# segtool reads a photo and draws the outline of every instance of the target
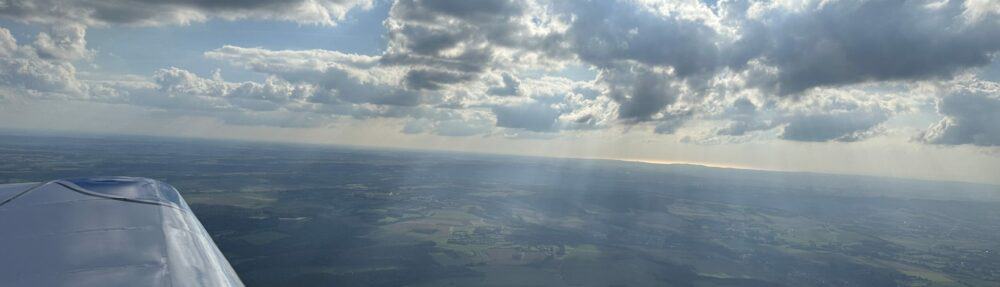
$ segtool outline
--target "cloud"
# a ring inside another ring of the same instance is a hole
[[[520,91],[520,81],[509,73],[502,73],[502,85],[500,86],[491,87],[487,92],[488,94],[500,96],[517,96]]]
[[[498,111],[497,106],[502,106],[511,111],[503,111],[512,116],[523,115],[526,119],[515,127],[524,131],[531,131],[545,133],[553,133],[565,130],[589,130],[607,128],[615,121],[615,106],[610,98],[599,94],[601,87],[592,82],[574,81],[564,78],[556,77],[527,78],[519,84],[520,97],[490,97],[486,98],[488,105],[494,112]],[[514,127],[514,120],[506,121],[506,125]],[[535,136],[547,137],[551,135],[536,134]]]
[[[446,70],[432,69],[410,69],[406,75],[404,82],[408,88],[419,90],[439,90],[445,87],[446,85],[458,83],[471,80],[474,76],[470,74]]]
[[[611,1],[595,1],[567,4],[561,12],[572,16],[564,37],[569,53],[601,70],[601,76],[598,80],[606,85],[608,95],[619,104],[618,117],[628,123],[656,121],[656,132],[671,133],[683,122],[684,118],[668,117],[672,110],[682,110],[715,91],[721,74],[735,72],[742,84],[723,93],[739,93],[743,89],[759,88],[767,96],[803,95],[807,90],[818,87],[833,87],[875,82],[947,79],[959,72],[990,63],[992,54],[1000,50],[1000,38],[988,36],[1000,33],[1000,24],[987,18],[962,16],[995,12],[992,6],[974,1],[947,1],[935,8],[918,1],[839,1],[768,2],[723,1],[714,12],[701,2]],[[809,137],[797,130],[805,127],[844,129],[853,123],[834,123],[851,119],[818,112],[813,116],[803,114],[784,121],[791,126],[787,139],[819,140],[842,132],[834,131],[812,133],[818,137]],[[749,131],[770,129],[778,125],[774,122],[749,122],[737,120],[718,132],[725,135],[742,135]],[[868,118],[868,123],[885,122],[879,115]]]
[[[526,130],[537,132],[550,132],[554,130],[556,122],[561,113],[560,111],[540,103],[530,103],[516,106],[501,106],[493,107],[492,110],[496,117],[496,126],[501,127]]]
[[[387,50],[382,60],[384,64],[408,67],[405,84],[413,89],[439,90],[449,85],[473,80],[492,66],[496,46],[504,44],[518,28],[517,19],[524,11],[520,1],[502,0],[493,0],[473,2],[457,0],[401,0],[395,2],[391,8],[389,17],[386,21],[388,45]]]
[[[370,68],[377,65],[379,57],[345,53],[336,51],[313,49],[315,50],[271,50],[260,48],[249,48],[227,45],[220,48],[205,52],[204,56],[210,59],[220,60],[252,70],[264,72],[287,73],[322,70],[332,65],[347,68]]]
[[[201,113],[226,119],[234,119],[231,115],[244,116],[252,111],[261,120],[238,120],[242,122],[266,123],[266,118],[277,118],[267,113],[282,113],[279,117],[299,117],[287,105],[291,102],[281,102],[278,97],[296,94],[302,97],[315,94],[308,85],[294,85],[277,78],[270,78],[264,83],[226,83],[219,78],[205,79],[179,69],[166,69],[158,71],[152,78],[135,83],[78,79],[74,62],[90,62],[96,51],[87,48],[86,29],[90,26],[134,25],[139,26],[182,25],[214,18],[229,20],[247,19],[289,21],[305,24],[334,25],[345,17],[348,11],[357,8],[367,9],[373,5],[371,0],[234,1],[154,1],[134,0],[113,2],[84,0],[58,1],[39,0],[35,1],[10,0],[0,2],[0,17],[27,24],[43,26],[31,45],[18,45],[8,30],[0,28],[0,90],[6,99],[12,96],[20,97],[95,101],[120,104],[124,103],[169,110],[178,114]],[[276,119],[274,125],[285,125]],[[396,102],[406,104],[412,100]],[[301,118],[310,117],[308,112]]]
[[[150,26],[173,25],[183,25],[195,22],[203,22],[211,18],[230,20],[253,19],[288,21],[306,24],[333,25],[344,19],[349,11],[356,8],[372,8],[373,0],[262,0],[240,1],[233,0],[213,1],[171,0],[156,1],[142,0],[109,1],[93,0],[5,0],[0,7],[0,16],[28,23],[55,24],[73,23],[86,26],[127,25]]]
[[[920,136],[921,140],[928,143],[942,145],[962,145],[966,144],[980,146],[1000,146],[1000,93],[1000,84],[993,82],[980,82],[973,85],[962,87],[939,100],[937,106],[938,113],[946,117],[932,126]]]
[[[78,97],[83,97],[86,87],[76,79],[76,70],[72,64],[52,57],[45,57],[33,46],[19,45],[8,29],[0,27],[0,85],[13,94],[55,98]]]
[[[42,27],[30,43],[18,43],[6,29],[0,29],[0,91],[6,95],[126,103],[174,113],[221,117],[229,123],[263,125],[326,125],[344,116],[357,119],[390,118],[401,121],[401,132],[461,136],[511,133],[553,136],[565,131],[603,129],[618,125],[641,126],[657,134],[670,134],[699,141],[698,137],[739,140],[767,136],[793,141],[859,141],[880,134],[884,124],[901,111],[928,112],[933,97],[895,91],[893,87],[950,86],[954,77],[997,62],[1000,45],[1000,10],[994,1],[975,0],[917,1],[810,0],[798,1],[696,1],[603,0],[583,1],[551,0],[394,0],[384,24],[386,45],[383,54],[361,55],[328,50],[275,50],[227,45],[204,53],[204,57],[268,76],[264,81],[227,82],[220,75],[200,76],[179,68],[164,68],[144,79],[128,82],[80,80],[73,64],[93,62],[95,51],[87,48],[86,29],[93,26],[180,25],[212,19],[289,21],[303,24],[336,25],[352,10],[372,8],[373,0],[215,1],[56,1],[7,1],[0,5],[0,17]],[[937,112],[945,118],[921,136],[922,143],[996,146],[995,90],[954,91],[939,99]],[[581,67],[597,72],[595,78],[579,80],[570,68]]]
[[[291,104],[304,102],[314,94],[314,89],[306,85],[298,85],[276,78],[268,78],[263,84],[249,81],[239,83],[227,82],[217,73],[211,78],[203,78],[183,69],[176,68],[160,69],[154,74],[153,79],[156,86],[155,92],[147,93],[131,99],[138,104],[161,108],[169,108],[183,110],[225,110],[272,111],[282,109]]]
[[[772,126],[782,126],[779,138],[792,141],[817,142],[835,141],[840,142],[852,142],[864,140],[880,133],[880,125],[884,123],[891,117],[893,112],[880,101],[871,99],[869,94],[858,91],[830,90],[822,90],[810,95],[809,99],[778,107],[773,118]]]
[[[793,141],[820,142],[829,141],[852,142],[862,140],[874,134],[874,127],[888,120],[888,114],[882,110],[855,110],[851,111],[817,114],[797,115],[790,118],[787,125],[783,128],[780,138]]]
[[[690,113],[683,113],[667,117],[662,120],[656,125],[654,129],[654,133],[659,134],[673,134],[682,127],[684,123],[690,119]]]
[[[739,39],[727,50],[732,67],[742,67],[754,61],[774,68],[776,73],[770,79],[762,80],[758,84],[781,95],[798,94],[810,88],[879,81],[945,79],[968,68],[986,65],[991,61],[991,54],[1000,50],[1000,25],[995,21],[968,21],[962,15],[972,10],[965,4],[979,1],[900,1],[872,1],[840,0],[836,1],[803,1],[799,6],[782,2],[753,2],[737,13],[732,13],[741,27]],[[742,9],[746,2],[734,1],[729,3]],[[978,15],[985,12],[972,12]]]
[[[244,48],[232,46],[228,46],[204,53],[207,58],[222,60],[233,65],[245,67],[260,73],[269,74],[280,79],[302,85],[309,85],[315,89],[315,96],[308,98],[311,102],[328,104],[349,103],[366,103],[382,105],[413,106],[420,104],[425,100],[421,92],[400,87],[399,83],[406,80],[400,79],[399,72],[392,69],[379,67],[377,57],[372,57],[319,50],[295,51],[274,51],[257,48]]]
[[[715,132],[716,135],[727,136],[744,136],[751,132],[763,130],[768,130],[777,127],[777,122],[764,118],[759,108],[750,100],[744,97],[741,97],[734,101],[732,105],[725,112],[726,118],[731,121],[724,127]]]
[[[445,112],[424,118],[416,118],[409,121],[403,126],[401,132],[408,134],[419,134],[428,133],[442,136],[457,137],[463,137],[488,134],[493,130],[493,126],[483,114],[477,113],[465,113],[453,111],[445,111]]]
[[[271,75],[263,82],[227,82],[217,73],[209,77],[202,77],[184,69],[169,68],[158,70],[154,75],[150,86],[131,90],[122,101],[166,112],[183,115],[215,116],[230,124],[247,124],[269,126],[304,126],[311,127],[334,124],[338,118],[348,117],[358,119],[383,118],[409,118],[443,120],[465,119],[465,113],[433,108],[423,105],[397,105],[389,101],[398,99],[392,93],[375,93],[374,98],[366,97],[361,101],[340,93],[349,89],[360,91],[372,91],[379,88],[352,81],[349,77],[341,75],[331,76],[330,71],[318,72],[307,77],[318,76],[318,82],[291,81],[278,75]],[[324,88],[330,85],[337,86],[339,90]],[[340,84],[330,83],[344,81]]]
[[[360,56],[320,50],[294,51],[274,51],[263,49],[228,46],[205,53],[206,57],[224,61],[233,65],[247,68],[293,84],[311,87],[313,94],[305,97],[304,101],[323,105],[370,104],[369,108],[345,111],[338,108],[328,110],[335,113],[348,113],[358,117],[400,117],[412,119],[401,130],[406,133],[430,133],[453,136],[484,134],[494,127],[517,129],[540,132],[555,132],[565,129],[592,129],[607,123],[607,98],[600,98],[593,85],[560,78],[531,79],[525,82],[515,79],[510,73],[501,73],[499,78],[504,79],[506,88],[515,87],[516,92],[526,97],[499,97],[495,99],[488,98],[490,87],[484,82],[478,81],[454,87],[459,89],[431,91],[412,86],[413,73],[405,67],[385,63],[382,56]],[[464,119],[476,122],[465,125],[457,124]]]
[[[43,32],[39,33],[33,45],[34,48],[39,57],[70,61],[84,59],[88,59],[93,56],[94,52],[86,48],[86,29],[78,25],[54,26],[50,32]]]
[[[548,13],[546,1],[526,0],[489,0],[472,2],[459,0],[401,0],[395,1],[385,22],[388,41],[386,51],[382,57],[382,63],[407,69],[406,83],[409,88],[427,90],[442,90],[454,85],[478,81],[485,72],[508,70],[514,68],[539,68],[546,64],[563,63],[543,56],[550,50],[545,47],[559,43],[558,20]]]
[[[996,22],[999,21],[995,16],[1000,15],[1000,2],[988,0],[968,0],[963,3],[966,9],[963,14],[968,22],[988,21],[992,21]]]
[[[682,83],[678,82],[665,71],[661,69],[650,69],[638,67],[624,68],[603,70],[598,77],[598,81],[606,85],[608,96],[618,104],[618,118],[633,122],[648,121],[660,117],[659,113],[668,106],[676,102],[679,97]]]
[[[10,57],[17,53],[18,48],[17,41],[10,32],[10,31],[5,28],[0,28],[0,56],[5,57]]]
[[[563,44],[546,46],[552,55],[572,55],[581,61],[597,68],[599,72],[597,81],[606,87],[605,94],[618,104],[617,117],[627,123],[657,122],[656,133],[671,134],[691,117],[686,112],[679,116],[679,111],[686,108],[674,105],[684,96],[699,97],[695,86],[702,85],[705,78],[719,68],[719,43],[722,39],[708,19],[714,17],[705,5],[695,1],[656,4],[637,1],[574,1],[561,3],[559,11],[568,22],[568,27],[561,36]]]
[[[821,89],[811,92],[801,100],[775,100],[756,93],[749,93],[735,98],[725,99],[712,105],[723,106],[712,111],[702,110],[704,120],[714,124],[708,129],[702,129],[699,133],[686,134],[687,142],[712,144],[725,143],[739,143],[773,137],[789,141],[810,142],[853,142],[860,141],[883,134],[887,129],[883,126],[896,113],[908,111],[902,104],[883,100],[883,96],[893,95],[888,90],[872,91],[866,90],[864,85],[850,88],[834,89]],[[709,102],[720,100],[712,98]]]
[[[566,40],[573,51],[582,60],[601,68],[619,68],[623,62],[636,62],[649,66],[670,67],[676,77],[686,77],[694,74],[709,72],[716,68],[718,59],[717,32],[702,20],[688,18],[685,11],[672,11],[667,15],[662,15],[656,11],[632,1],[584,1],[580,3],[572,3],[571,13],[574,19],[566,33]],[[694,4],[695,7],[706,7],[700,4]]]

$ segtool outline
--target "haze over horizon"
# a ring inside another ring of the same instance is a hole
[[[623,0],[591,1],[541,0],[493,0],[474,2],[457,0],[125,1],[112,5],[100,0],[0,1],[0,128],[35,131],[103,133],[365,146],[655,162],[681,162],[752,169],[850,174],[1000,184],[1000,0],[884,1]]]
[[[7,244],[21,250],[17,261],[3,256],[0,271],[17,284],[40,276],[22,276],[71,257],[70,264],[95,264],[102,271],[108,258],[121,258],[128,254],[148,254],[163,247],[137,248],[150,232],[175,228],[172,220],[162,226],[108,228],[108,221],[129,216],[108,216],[106,212],[123,206],[153,211],[152,219],[168,214],[151,203],[86,197],[95,189],[142,196],[140,187],[130,184],[125,191],[112,189],[122,182],[168,182],[180,192],[158,200],[186,203],[225,258],[245,286],[696,286],[717,287],[841,286],[986,287],[1000,284],[1000,185],[891,179],[860,176],[754,171],[686,165],[665,165],[610,161],[265,143],[242,141],[198,140],[140,136],[61,136],[0,133],[0,199],[0,219],[21,224],[6,239],[30,241],[55,238],[55,244]],[[77,232],[53,234],[43,219],[71,224],[89,220],[101,224]],[[43,280],[59,280],[76,287],[79,278],[60,276],[59,272],[80,274],[76,265],[54,270]],[[190,245],[168,245],[180,257],[191,258]],[[23,194],[22,189],[41,186],[80,187],[78,191],[39,188]],[[79,250],[95,251],[102,261],[80,259]],[[133,286],[136,281],[115,284],[89,279],[96,286]],[[93,248],[117,241],[125,248]],[[52,215],[63,211],[79,211],[75,217]],[[139,270],[137,277],[166,273]],[[55,201],[57,195],[78,196],[71,200]],[[110,235],[95,241],[94,233],[106,231]],[[80,204],[103,204],[91,209],[77,208]],[[40,184],[58,178],[69,178],[49,185]],[[22,246],[52,251],[23,251]],[[12,211],[32,212],[19,218]],[[121,270],[113,270],[114,278],[121,278]]]

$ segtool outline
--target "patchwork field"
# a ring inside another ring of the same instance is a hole
[[[68,177],[107,175],[144,176],[176,185],[248,286],[857,286],[1000,286],[1000,186],[833,175],[765,172],[682,165],[653,165],[622,162],[358,149],[349,148],[122,137],[62,137],[0,134],[0,183],[38,181]]]

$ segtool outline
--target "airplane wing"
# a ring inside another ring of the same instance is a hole
[[[236,274],[178,192],[169,185],[152,179],[123,177],[90,178],[58,180],[42,183],[0,185],[0,285],[9,286],[244,286]]]

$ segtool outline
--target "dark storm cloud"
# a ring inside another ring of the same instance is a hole
[[[1000,90],[1000,86],[994,85],[992,89],[982,90],[963,90],[942,98],[938,104],[938,112],[946,117],[923,134],[922,140],[928,143],[944,145],[960,145],[967,144],[979,146],[1000,146]]]

